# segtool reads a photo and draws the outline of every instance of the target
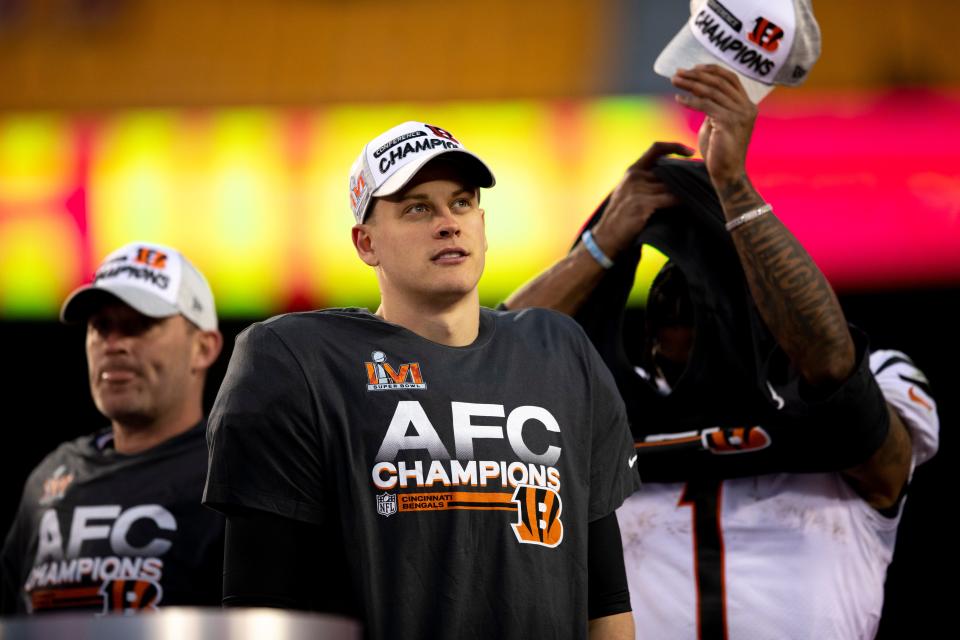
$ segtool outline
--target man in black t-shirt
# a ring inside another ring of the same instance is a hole
[[[86,322],[86,349],[91,393],[98,410],[111,421],[109,427],[61,445],[36,467],[27,480],[17,513],[0,555],[3,614],[34,614],[72,610],[125,614],[172,605],[217,605],[220,596],[224,520],[200,504],[206,461],[202,396],[207,371],[223,347],[211,290],[201,273],[175,249],[152,244],[132,243],[112,252],[98,269],[93,282],[73,292],[62,306],[61,317],[65,323]]]
[[[369,142],[354,166],[350,181],[354,244],[360,258],[376,270],[382,299],[378,310],[338,309],[284,315],[252,326],[239,337],[209,423],[210,467],[204,502],[227,514],[223,602],[229,606],[275,606],[344,613],[363,619],[369,637],[447,638],[461,637],[630,638],[633,632],[615,509],[636,488],[635,460],[624,409],[611,376],[580,328],[570,319],[545,309],[511,313],[480,308],[477,289],[487,246],[479,188],[494,185],[492,172],[446,130],[408,121]]]

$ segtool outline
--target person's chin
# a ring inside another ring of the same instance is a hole
[[[127,423],[127,422],[134,423],[140,422],[143,418],[145,413],[141,402],[129,395],[125,396],[118,394],[102,394],[95,403],[100,413],[112,420]]]
[[[427,297],[435,299],[445,299],[451,301],[455,301],[471,294],[476,289],[476,284],[465,278],[460,279],[453,279],[441,283],[437,283],[426,292]]]

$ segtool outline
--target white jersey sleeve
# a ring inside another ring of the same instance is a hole
[[[914,466],[924,463],[936,453],[939,443],[939,421],[935,401],[932,396],[928,380],[923,372],[917,368],[906,354],[895,350],[877,350],[870,355],[870,368],[876,379],[886,400],[897,411],[911,435]]]

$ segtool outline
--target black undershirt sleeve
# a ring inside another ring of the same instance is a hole
[[[224,557],[223,602],[224,607],[269,607],[324,612],[360,618],[361,614],[346,562],[347,555],[337,527],[323,527],[256,510],[239,510],[227,515]]]
[[[0,551],[0,615],[13,615],[18,613],[18,600],[20,596],[20,587],[18,583],[21,577],[20,569],[23,553],[19,543],[22,538],[19,534],[20,512],[18,511],[17,516],[13,523]]]
[[[592,620],[598,618],[631,611],[630,599],[623,556],[621,536],[615,511],[589,524],[588,539],[588,618]]]
[[[14,588],[13,579],[4,572],[0,577],[0,616],[11,615],[16,614],[16,592]]]

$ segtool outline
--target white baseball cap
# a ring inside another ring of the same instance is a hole
[[[691,18],[660,54],[654,64],[655,72],[669,78],[680,68],[689,68],[699,64],[722,63],[737,73],[750,99],[756,104],[773,89],[774,84],[795,86],[801,84],[820,55],[821,39],[819,27],[813,15],[810,0],[701,0],[690,0]]]
[[[78,288],[69,295],[62,306],[60,316],[62,322],[70,324],[85,321],[109,297],[118,299],[144,315],[155,318],[162,318],[180,314],[203,330],[216,330],[218,324],[212,291],[203,275],[177,250],[161,245],[134,241],[110,253],[97,269],[92,283]]]
[[[449,154],[462,161],[461,166],[472,178],[476,187],[488,188],[494,186],[495,179],[491,170],[478,156],[466,150],[454,136],[442,128],[415,121],[408,121],[396,126],[381,134],[366,144],[350,171],[350,201],[352,210],[357,223],[363,223],[369,211],[372,198],[391,195],[398,192],[430,161],[442,155]]]

